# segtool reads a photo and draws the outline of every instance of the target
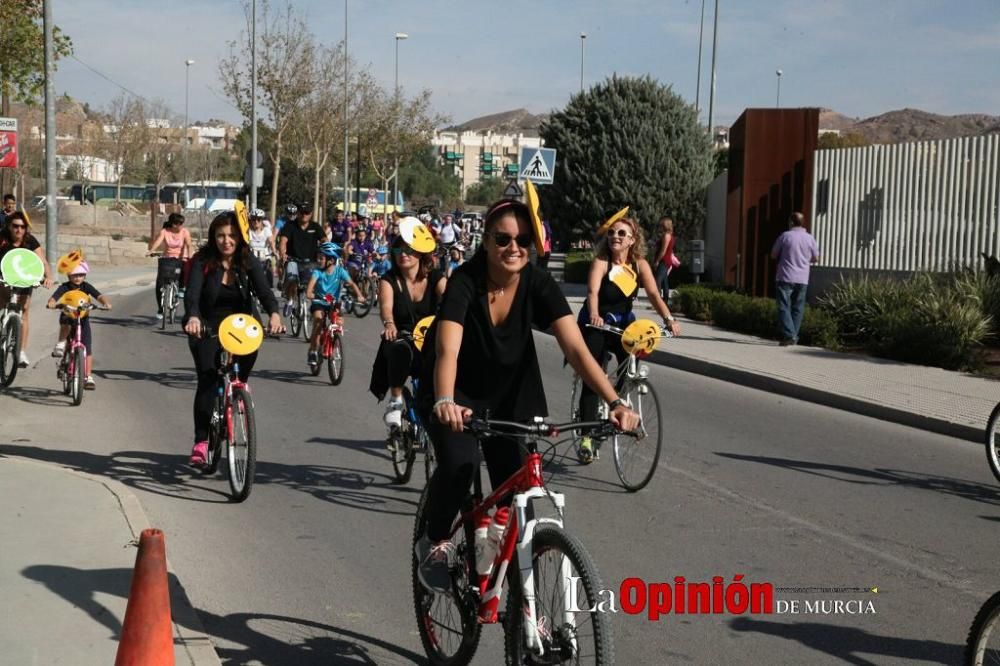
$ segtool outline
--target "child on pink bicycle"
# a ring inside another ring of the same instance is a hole
[[[86,280],[89,270],[89,264],[85,261],[81,261],[76,267],[71,269],[67,280],[55,290],[46,304],[47,309],[57,308],[63,295],[72,290],[80,291],[99,302],[110,311],[111,303],[102,293]],[[85,314],[80,318],[81,334],[82,340],[87,352],[85,371],[84,389],[93,390],[97,387],[91,374],[93,357],[92,335],[89,317]],[[62,313],[59,321],[60,325],[58,341],[52,352],[52,356],[58,358],[64,355],[70,329],[71,319]]]

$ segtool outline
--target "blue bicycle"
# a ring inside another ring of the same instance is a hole
[[[419,385],[417,378],[411,378],[410,386],[403,386],[404,407],[401,428],[392,427],[387,438],[387,447],[391,455],[396,483],[405,484],[410,480],[417,453],[424,453],[425,480],[429,480],[435,466],[433,449],[428,435],[415,408],[413,397],[416,393]],[[408,332],[400,332],[400,339],[413,339]]]

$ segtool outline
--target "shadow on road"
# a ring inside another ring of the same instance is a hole
[[[99,377],[111,381],[147,381],[170,388],[190,390],[195,386],[195,375],[193,370],[178,372],[148,372],[136,370],[112,369],[94,369],[93,373]]]
[[[223,616],[204,611],[196,611],[212,640],[221,659],[228,666],[256,663],[271,664],[293,664],[305,666],[339,664],[383,664],[390,660],[411,663],[425,661],[423,656],[369,635],[311,620],[264,613],[235,613]],[[120,568],[88,570],[72,567],[41,564],[28,567],[21,572],[24,577],[38,582],[108,629],[113,638],[119,639],[122,627],[119,618],[98,600],[101,594],[127,598],[132,576],[132,569]],[[198,630],[190,614],[191,604],[183,587],[173,574],[168,575],[173,620],[190,630]]]
[[[957,664],[962,662],[964,646],[945,643],[938,641],[878,635],[856,628],[816,622],[804,622],[782,623],[759,620],[747,617],[738,617],[729,622],[730,627],[735,631],[765,634],[796,641],[805,646],[835,657],[848,664],[869,665],[877,662],[865,657],[878,656],[894,657],[906,660],[946,664]]]
[[[119,451],[106,455],[4,443],[0,445],[0,455],[16,456],[57,464],[76,470],[114,479],[132,488],[164,496],[191,501],[221,503],[229,501],[228,487],[225,478],[226,461],[221,464],[219,474],[210,477],[204,476],[186,466],[187,451],[170,454],[141,451]],[[401,487],[393,483],[393,478],[387,474],[373,474],[363,470],[323,465],[285,464],[258,460],[254,480],[255,485],[280,485],[304,493],[323,501],[351,508],[409,517],[414,514],[417,501],[402,498],[399,490],[417,495],[421,489]],[[389,494],[379,494],[379,490],[387,490]]]
[[[337,390],[330,383],[326,375],[325,368],[320,376],[314,377],[309,374],[308,368],[305,362],[305,355],[303,355],[301,371],[292,371],[255,368],[251,376],[251,382],[254,380],[268,380],[293,384],[317,386],[328,386],[333,390]]]
[[[976,482],[950,477],[931,475],[919,475],[905,470],[883,469],[868,469],[825,463],[761,456],[756,456],[722,452],[715,452],[716,456],[744,461],[765,464],[852,484],[907,487],[939,492],[965,499],[1000,506],[1000,493],[996,488]]]
[[[73,406],[70,398],[62,393],[62,391],[42,388],[13,386],[8,388],[3,391],[3,395],[7,396],[26,403],[44,406]]]

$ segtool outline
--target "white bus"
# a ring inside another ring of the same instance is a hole
[[[185,210],[202,210],[210,212],[219,212],[233,209],[235,202],[244,200],[245,188],[243,182],[233,181],[195,181],[187,184],[187,189],[185,193],[184,183],[167,183],[161,187],[159,202],[167,204],[182,204]],[[148,198],[153,199],[152,192]]]

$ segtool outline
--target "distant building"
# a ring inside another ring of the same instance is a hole
[[[495,133],[491,131],[436,131],[431,143],[438,150],[438,157],[441,162],[453,168],[454,174],[461,178],[462,186],[462,196],[464,196],[468,187],[486,178],[495,177],[505,179],[517,178],[519,167],[518,160],[521,147],[537,148],[544,144],[539,136],[530,136],[524,133]]]

